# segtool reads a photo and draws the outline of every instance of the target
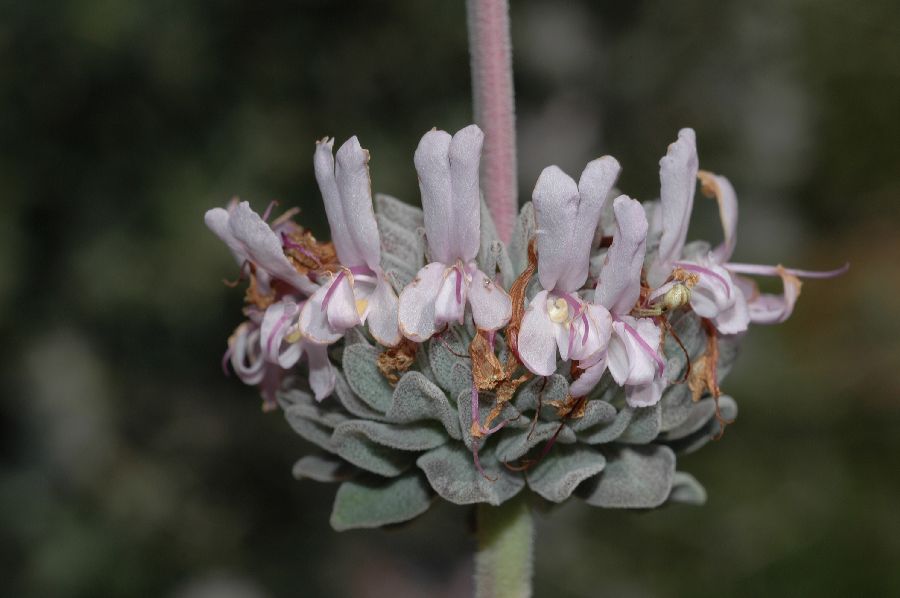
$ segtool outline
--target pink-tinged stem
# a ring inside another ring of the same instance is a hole
[[[772,276],[779,276],[781,270],[776,266],[735,263],[728,263],[723,266],[731,272],[742,274]],[[786,268],[782,270],[788,274],[802,278],[823,279],[833,278],[841,275],[845,273],[849,270],[850,264],[846,263],[841,267],[828,271],[814,271]]]
[[[508,243],[512,234],[518,206],[514,98],[508,0],[467,0],[469,39],[475,119],[485,135],[482,158],[482,185],[488,207],[501,240]]]

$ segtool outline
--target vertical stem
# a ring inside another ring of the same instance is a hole
[[[527,500],[522,494],[497,508],[482,503],[477,506],[477,531],[479,548],[475,565],[475,598],[529,598],[532,594],[531,588],[533,553],[533,523]]]
[[[511,237],[518,206],[514,98],[508,0],[467,0],[469,36],[475,120],[485,133],[482,168],[482,184],[487,204],[501,240],[508,242]]]

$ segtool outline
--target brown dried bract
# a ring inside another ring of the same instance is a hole
[[[722,416],[719,407],[719,399],[721,395],[721,390],[718,384],[717,365],[719,356],[718,347],[718,333],[710,320],[703,318],[702,323],[707,335],[707,347],[705,352],[693,366],[688,379],[688,385],[692,393],[692,399],[696,403],[708,390],[715,402],[715,417],[721,426],[721,430],[715,439],[721,438],[727,425],[731,424],[734,420],[729,420]]]
[[[512,302],[512,312],[510,321],[506,329],[506,339],[511,352],[518,360],[518,353],[517,344],[518,334],[525,311],[525,292],[530,281],[537,269],[537,254],[535,241],[531,240],[528,247],[528,264],[525,269],[516,279],[510,288],[509,294]]]
[[[483,424],[473,423],[472,430],[473,436],[478,437],[483,436],[482,429],[489,428],[491,424],[501,413],[505,404],[510,400],[520,385],[531,378],[531,374],[527,372],[520,376],[512,377],[521,364],[511,352],[503,365],[494,352],[486,332],[479,329],[469,346],[469,354],[471,358],[473,378],[477,391],[495,391],[495,404]]]
[[[284,252],[298,272],[305,275],[312,271],[335,271],[339,266],[333,243],[329,242],[319,243],[309,230],[300,229],[285,236]]]
[[[404,372],[408,370],[414,362],[418,345],[412,341],[404,338],[398,346],[389,348],[378,355],[377,362],[377,367],[384,377],[392,384],[396,384]]]
[[[549,401],[549,404],[556,408],[557,414],[562,420],[571,419],[578,419],[585,415],[587,403],[586,397],[574,397],[568,394],[564,400]]]
[[[249,284],[245,293],[245,302],[256,306],[262,310],[266,309],[275,301],[276,295],[275,289],[270,289],[269,293],[262,293],[259,288],[257,279],[255,275],[255,270],[251,265],[249,276]]]

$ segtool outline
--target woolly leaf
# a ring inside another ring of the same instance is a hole
[[[319,453],[302,457],[294,465],[292,471],[294,478],[298,480],[309,479],[319,482],[334,482],[344,480],[352,476],[356,469],[338,457],[328,453]]]
[[[556,442],[566,444],[574,443],[576,439],[574,432],[563,423],[540,421],[532,428],[512,428],[508,427],[498,434],[500,438],[496,448],[496,456],[502,462],[508,463],[516,460],[528,453],[532,448],[550,441],[556,435]]]
[[[719,435],[721,431],[721,425],[717,419],[711,417],[699,430],[672,443],[671,446],[676,450],[680,452],[689,453],[696,451],[707,443],[713,438]],[[720,415],[727,420],[734,420],[737,416],[737,404],[730,396],[722,395],[719,400]]]
[[[573,431],[578,432],[589,429],[593,426],[600,424],[605,424],[613,421],[617,414],[616,409],[610,404],[601,400],[588,400],[584,408],[584,414],[580,417],[573,417],[567,420],[567,424]]]
[[[363,432],[351,426],[349,429],[335,430],[331,440],[331,451],[361,469],[387,477],[395,477],[409,468],[416,458],[414,453],[399,450],[372,440]],[[353,420],[346,423],[353,423],[364,420]]]
[[[689,402],[687,417],[678,425],[672,428],[665,433],[663,437],[667,440],[675,440],[683,438],[696,432],[701,428],[713,417],[715,410],[715,404],[714,399],[710,398],[703,399],[695,403],[688,398]]]
[[[579,441],[589,444],[602,444],[611,442],[617,439],[625,430],[633,418],[634,413],[634,409],[626,406],[618,412],[613,420],[579,431],[578,435]]]
[[[514,272],[520,272],[524,271],[527,265],[527,251],[530,240],[534,237],[536,227],[534,209],[531,202],[527,202],[522,207],[515,223],[513,233],[510,242],[508,252]]]
[[[652,508],[661,505],[669,495],[674,476],[675,454],[667,447],[658,444],[631,448],[626,447],[605,449],[607,460],[606,467],[597,478],[579,487],[579,493],[589,505],[606,508]]]
[[[406,451],[420,451],[432,449],[448,441],[443,429],[436,424],[428,422],[422,422],[418,424],[396,424],[376,422],[365,420],[350,420],[341,423],[334,429],[333,440],[336,444],[342,444],[345,440],[353,438],[364,438],[380,445],[395,449]]]
[[[707,499],[707,494],[705,488],[690,474],[683,472],[675,472],[672,487],[667,502],[686,504],[697,506],[701,506],[705,504]]]
[[[512,263],[504,245],[500,240],[489,210],[482,198],[480,210],[481,216],[480,231],[481,235],[478,259],[478,268],[492,278],[496,272],[501,272],[502,287],[507,288],[511,285],[514,278]]]
[[[692,400],[690,389],[686,384],[676,384],[668,387],[664,392],[660,402],[662,411],[660,429],[663,432],[667,432],[676,428],[683,424],[691,415],[694,410],[696,405]]]
[[[552,502],[561,502],[567,499],[581,482],[601,472],[606,464],[606,459],[600,451],[584,445],[572,446],[561,446],[553,446],[549,453],[536,465],[529,469],[526,476],[529,487],[544,498]]]
[[[345,482],[340,486],[336,495],[330,520],[332,527],[337,531],[362,528],[374,528],[386,525],[400,523],[414,518],[423,513],[429,508],[431,501],[431,493],[425,481],[418,472],[412,472],[401,477],[387,480],[373,476],[369,476]]]
[[[628,425],[622,433],[617,439],[617,442],[632,444],[646,444],[654,440],[659,433],[661,420],[661,408],[659,403],[652,406],[643,408],[633,408],[634,413]]]
[[[368,405],[383,415],[391,406],[393,390],[377,366],[377,361],[380,351],[376,348],[356,344],[346,348],[343,360],[343,367],[346,379],[353,392]]]
[[[380,420],[384,420],[384,415],[375,410],[366,403],[362,401],[354,394],[342,373],[339,370],[336,374],[334,394],[343,407],[351,414],[356,417],[364,419]]]
[[[436,336],[429,341],[429,362],[434,376],[438,385],[452,396],[456,396],[460,390],[472,384],[471,371],[468,361],[468,348],[457,329],[449,329],[441,335]],[[464,376],[465,372],[469,372],[467,380]]]
[[[382,256],[390,256],[392,265],[402,265],[403,272],[414,275],[424,264],[423,260],[424,256],[419,247],[419,237],[415,229],[409,229],[397,224],[383,216],[378,215],[376,218],[381,240]]]
[[[431,486],[441,497],[455,504],[470,504],[484,502],[497,506],[516,495],[526,485],[522,475],[511,471],[499,464],[488,449],[482,451],[481,462],[486,473],[491,479],[487,479],[475,467],[472,453],[457,443],[449,443],[426,453],[418,458],[417,465],[424,471]]]
[[[310,403],[297,403],[284,410],[285,418],[294,431],[306,440],[315,444],[326,450],[333,452],[331,437],[333,428],[347,419],[347,416],[339,412],[327,409],[316,403],[309,396]]]
[[[467,449],[472,450],[473,440],[471,433],[472,420],[472,397],[470,388],[459,392],[457,396],[457,409],[463,441]],[[491,427],[495,426],[501,422],[506,422],[506,428],[521,428],[529,425],[528,419],[524,417],[508,402],[503,408],[498,417],[491,423]],[[489,414],[493,408],[494,402],[494,396],[490,393],[479,393],[479,422],[484,425]]]
[[[447,433],[453,438],[457,440],[461,438],[461,432],[459,418],[456,411],[451,405],[445,393],[420,372],[411,371],[404,374],[394,388],[392,405],[386,414],[390,421],[400,423],[408,423],[423,420],[436,420],[442,423]]]
[[[518,392],[513,403],[520,412],[536,410],[539,402],[542,406],[541,417],[557,419],[556,410],[550,403],[554,401],[563,401],[567,398],[569,389],[568,381],[562,376],[558,374],[552,374],[546,377],[537,377],[524,384]]]
[[[378,193],[374,197],[375,210],[376,214],[383,217],[404,228],[411,231],[424,226],[424,218],[422,209],[386,194]]]

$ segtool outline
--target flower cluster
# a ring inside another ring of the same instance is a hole
[[[683,129],[660,162],[660,199],[642,203],[614,190],[621,165],[608,155],[589,162],[577,182],[555,165],[544,169],[508,243],[499,240],[481,196],[479,177],[483,133],[473,124],[452,135],[436,129],[424,134],[413,156],[423,203],[421,210],[384,195],[372,196],[366,151],[354,136],[333,153],[333,139],[319,141],[313,161],[332,236],[326,244],[292,220],[293,211],[271,221],[237,200],[206,213],[206,225],[228,245],[248,282],[244,321],[229,339],[226,360],[244,383],[260,386],[266,409],[281,404],[294,429],[327,452],[298,461],[297,475],[322,480],[346,480],[338,494],[333,522],[337,528],[379,525],[408,519],[425,509],[433,491],[452,502],[503,502],[527,484],[547,500],[559,502],[577,490],[591,505],[647,508],[672,500],[699,501],[703,491],[689,475],[674,472],[674,450],[691,449],[722,430],[735,405],[718,386],[749,323],[777,323],[789,318],[801,289],[800,277],[832,277],[843,271],[817,272],[729,262],[736,244],[737,198],[727,178],[699,169],[694,131]],[[724,235],[721,244],[685,243],[698,180],[703,194],[717,200]],[[761,293],[748,275],[780,276],[782,294]],[[353,511],[360,501],[381,507]],[[409,471],[413,457],[421,472]]]

